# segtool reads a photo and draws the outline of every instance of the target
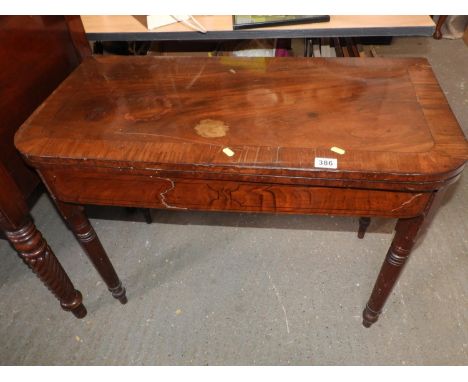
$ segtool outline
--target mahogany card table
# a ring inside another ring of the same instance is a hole
[[[87,58],[28,119],[16,134],[15,144],[29,164],[36,169],[46,185],[57,207],[114,296],[125,303],[125,290],[85,214],[83,204],[165,209],[360,216],[359,236],[363,237],[371,216],[397,218],[396,232],[363,314],[363,323],[367,328],[376,321],[407,260],[415,241],[446,187],[458,179],[468,158],[468,146],[426,59],[340,58],[336,59],[199,57],[130,57],[105,56]],[[68,309],[82,309],[82,301],[78,297]],[[49,283],[62,283],[61,279],[51,276]]]

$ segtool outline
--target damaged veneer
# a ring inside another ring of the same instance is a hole
[[[103,173],[97,174],[91,171],[74,172],[64,168],[55,170],[51,176],[47,170],[41,172],[51,191],[63,201],[78,201],[83,204],[96,203],[108,205],[137,206],[148,208],[187,209],[212,211],[259,212],[274,212],[312,214],[316,213],[342,215],[350,215],[379,216],[395,217],[395,213],[402,217],[410,217],[418,214],[425,207],[431,193],[415,193],[404,191],[396,191],[392,192],[368,189],[338,188],[258,182],[173,177],[171,178],[154,175],[147,176],[117,173]],[[138,187],[131,186],[138,183]]]
[[[421,229],[428,221],[447,186],[458,179],[468,158],[468,145],[427,61],[415,58],[399,59],[234,58],[93,56],[86,59],[24,124],[16,134],[15,144],[27,161],[39,171],[60,211],[101,274],[116,298],[122,298],[123,289],[96,235],[86,235],[91,229],[81,205],[89,204],[115,206],[217,211],[340,215],[361,217],[358,235],[362,238],[372,216],[398,218],[395,235],[363,314],[363,324],[367,327],[375,323],[401,272]]]

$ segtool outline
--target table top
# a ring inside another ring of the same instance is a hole
[[[89,40],[111,41],[134,40],[202,40],[235,39],[280,38],[325,37],[351,37],[374,36],[431,36],[434,31],[435,25],[431,18],[425,15],[401,16],[330,16],[330,22],[273,27],[247,30],[233,30],[232,15],[218,16],[196,16],[197,20],[203,24],[209,32],[205,34],[194,31],[180,23],[173,24],[149,31],[146,24],[146,16],[93,16],[81,16],[85,30]]]
[[[293,176],[333,177],[377,179],[397,179],[401,181],[429,181],[449,178],[460,172],[468,155],[468,146],[426,59],[341,58],[337,59],[200,57],[103,56],[87,58],[33,114],[18,131],[15,140],[16,147],[33,163],[80,163],[87,166],[109,166],[133,168],[153,168],[214,173],[226,171],[257,175],[270,174]],[[337,169],[316,168],[314,161],[316,157],[337,159]],[[342,154],[332,151],[332,146],[345,150]]]

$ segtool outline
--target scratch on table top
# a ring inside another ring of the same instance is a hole
[[[172,139],[189,143],[201,144],[206,145],[213,146],[221,148],[221,149],[225,147],[225,146],[221,144],[208,142],[200,141],[192,139],[179,137],[175,136],[161,134],[157,133],[141,132],[124,132],[126,133],[122,133],[122,135],[139,135],[150,136],[166,138]]]
[[[109,82],[107,83],[111,82],[111,80],[105,72],[103,72],[102,75],[106,82]]]
[[[199,71],[185,88],[187,90],[191,88],[196,82],[202,74],[206,66],[206,61],[205,63],[201,68]]]

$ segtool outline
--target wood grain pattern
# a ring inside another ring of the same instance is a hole
[[[140,57],[104,57],[87,59],[22,127],[16,138],[17,147],[35,166],[44,161],[86,161],[95,166],[106,166],[109,161],[121,163],[133,168],[150,168],[217,173],[223,171],[321,178],[329,178],[336,172],[341,179],[363,179],[425,182],[445,180],[460,172],[468,154],[466,141],[426,61],[422,59],[298,59],[285,58],[265,59]],[[313,157],[338,158],[338,171],[325,171],[314,168]],[[214,130],[224,130],[221,136],[207,137],[196,130],[202,124]],[[346,154],[341,156],[329,150],[333,145],[346,149]],[[226,146],[236,154],[230,158],[221,151]]]
[[[18,128],[41,103],[80,62],[68,32],[68,26],[63,16],[0,16],[0,80],[0,160],[6,167],[18,186],[24,198],[28,198],[40,181],[34,172],[24,164],[13,144],[13,137]]]
[[[184,178],[175,178],[152,176],[138,176],[126,174],[104,173],[83,169],[79,171],[55,168],[51,170],[42,170],[41,174],[50,189],[57,198],[63,201],[84,204],[112,205],[167,209],[182,209],[216,211],[257,212],[348,215],[361,215],[395,217],[409,217],[418,215],[424,208],[431,195],[431,192],[391,192],[380,190],[303,186],[261,182],[238,182],[222,180],[207,180]]]

